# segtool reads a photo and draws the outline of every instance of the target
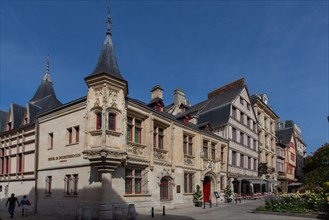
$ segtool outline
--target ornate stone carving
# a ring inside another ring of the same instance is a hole
[[[130,142],[128,142],[127,148],[127,152],[131,154],[139,155],[140,156],[144,155],[144,148],[146,147],[145,145],[141,145],[136,143]]]

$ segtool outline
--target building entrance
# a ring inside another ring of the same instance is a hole
[[[204,202],[209,202],[210,193],[211,187],[211,181],[209,177],[207,175],[204,179],[203,184],[203,190]]]

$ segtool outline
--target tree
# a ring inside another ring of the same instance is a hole
[[[329,143],[326,143],[323,145],[318,149],[316,151],[312,156],[308,156],[305,160],[305,166],[303,170],[304,172],[304,184],[309,184],[311,185],[323,187],[325,182],[329,182]]]

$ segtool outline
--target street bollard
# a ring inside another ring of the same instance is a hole
[[[153,219],[154,215],[154,207],[152,207],[151,212],[151,216]]]
[[[203,205],[203,209],[206,209],[206,205],[205,204],[206,202],[204,200]]]
[[[165,206],[163,206],[163,216],[165,216]]]

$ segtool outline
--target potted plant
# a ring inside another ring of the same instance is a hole
[[[230,197],[234,194],[233,193],[229,186],[227,186],[224,190],[224,194],[225,202],[228,203],[232,202],[232,198]]]
[[[196,190],[193,195],[193,200],[195,204],[195,206],[200,207],[202,207],[202,203],[203,195],[199,185],[197,185],[196,188]]]

